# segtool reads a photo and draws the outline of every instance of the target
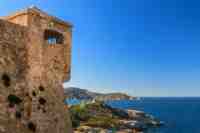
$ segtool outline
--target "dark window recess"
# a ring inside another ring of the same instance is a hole
[[[41,109],[39,105],[37,108],[39,111]]]
[[[18,96],[14,95],[10,94],[12,95],[9,95],[7,99],[8,99],[8,100],[11,105],[14,104],[20,104],[22,101]]]
[[[44,91],[45,90],[43,86],[39,86],[39,90],[42,91]]]
[[[36,130],[36,126],[33,122],[29,122],[28,125],[29,130],[33,131],[34,133]]]
[[[45,99],[41,97],[40,99],[39,97],[39,102],[41,105],[45,105],[46,101]]]
[[[57,122],[58,122],[58,118],[55,118],[54,121]]]
[[[2,79],[4,86],[9,87],[10,86],[10,82],[11,82],[10,78],[7,74],[3,74],[2,77]]]
[[[42,113],[46,113],[46,110],[45,109],[41,110],[44,112]]]
[[[32,94],[35,98],[36,95],[36,92],[34,91],[33,90]]]
[[[26,92],[25,96],[29,97],[29,94],[27,93]]]
[[[21,110],[23,113],[24,109],[25,108],[20,108],[20,112]]]
[[[62,34],[56,31],[52,30],[45,30],[44,34],[44,38],[48,44],[63,44],[63,42],[64,38]]]
[[[20,119],[22,115],[21,116],[21,112],[17,111],[16,111],[15,115],[17,119]]]

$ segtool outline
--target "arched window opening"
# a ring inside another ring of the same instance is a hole
[[[49,44],[51,45],[54,44],[63,44],[63,42],[64,38],[62,34],[56,31],[52,30],[45,30],[44,37],[45,41]]]

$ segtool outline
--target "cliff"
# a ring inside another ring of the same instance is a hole
[[[95,97],[95,99],[100,101],[115,100],[132,100],[136,98],[123,93],[109,93],[107,94],[102,94]]]

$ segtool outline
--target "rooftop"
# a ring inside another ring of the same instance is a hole
[[[13,13],[10,15],[3,17],[0,18],[4,19],[8,19],[6,20],[12,19],[18,16],[25,15],[29,13],[34,12],[40,14],[41,17],[47,17],[52,19],[61,24],[66,26],[73,27],[73,26],[72,24],[61,19],[54,16],[50,15],[47,13],[38,8],[39,7],[33,6],[31,6],[27,8],[22,10],[19,10],[14,13]]]

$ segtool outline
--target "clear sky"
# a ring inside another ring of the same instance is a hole
[[[0,5],[0,16],[8,14],[16,10],[27,7],[31,5],[35,5],[53,15],[57,16],[74,24],[73,35],[72,72],[72,80],[65,86],[74,86],[100,92],[111,92],[116,91],[125,92],[132,95],[141,96],[200,96],[200,7],[200,3],[196,0],[55,0],[1,0]]]

